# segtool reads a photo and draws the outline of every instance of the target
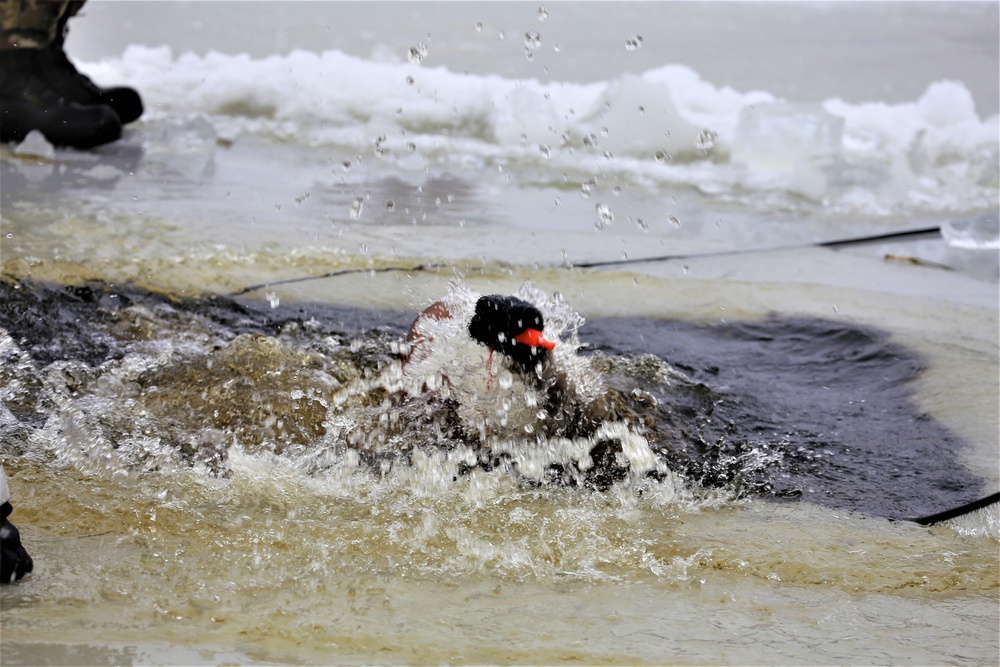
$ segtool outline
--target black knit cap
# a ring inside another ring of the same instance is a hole
[[[515,341],[514,338],[530,328],[543,332],[544,324],[541,312],[530,303],[512,296],[488,295],[480,298],[477,302],[474,315],[470,322],[468,329],[473,339],[503,353],[524,366],[530,367],[543,358],[547,350]]]

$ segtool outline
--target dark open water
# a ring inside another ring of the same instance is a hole
[[[877,329],[816,318],[772,316],[758,321],[705,324],[643,318],[597,318],[581,328],[582,354],[591,355],[624,414],[671,470],[704,487],[724,487],[736,496],[752,495],[821,505],[892,518],[927,515],[976,499],[987,490],[957,459],[963,441],[914,405],[911,389],[923,366],[919,355],[891,341],[889,335]],[[162,407],[149,435],[178,438],[167,424],[186,419],[189,433],[219,425],[190,403],[237,376],[261,391],[292,392],[296,387],[259,376],[263,341],[272,341],[295,353],[319,355],[312,367],[350,366],[348,373],[357,376],[380,371],[395,362],[391,343],[402,339],[415,313],[396,314],[324,304],[277,305],[219,297],[183,297],[100,283],[76,287],[0,281],[0,322],[31,363],[21,363],[20,399],[10,405],[22,428],[5,427],[7,441],[48,419],[46,401],[39,395],[48,367],[56,361],[77,364],[89,377],[72,381],[81,406],[89,388],[100,387],[103,363],[130,355],[149,355],[150,340],[181,336],[188,329],[216,339],[194,356],[209,355],[242,336],[256,337],[251,353],[226,357],[235,374],[216,374],[210,361],[199,376],[160,368],[139,377],[144,396]],[[303,415],[289,403],[264,412],[237,401],[231,419],[223,424],[225,442],[246,437],[254,420],[282,419],[286,423],[278,439],[286,445],[310,445],[310,435],[322,432],[322,414]],[[340,358],[318,352],[314,341],[332,337],[351,353]],[[664,383],[663,363],[674,371]]]

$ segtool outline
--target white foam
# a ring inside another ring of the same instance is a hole
[[[332,50],[319,53],[300,51],[263,58],[215,53],[174,55],[168,47],[131,46],[118,58],[82,65],[99,80],[128,83],[140,89],[148,104],[148,121],[204,113],[224,139],[258,133],[309,146],[340,146],[397,163],[397,167],[423,169],[430,163],[460,168],[495,161],[516,166],[546,165],[554,175],[616,172],[646,185],[686,183],[710,192],[787,190],[853,210],[870,208],[872,196],[885,211],[995,207],[1000,117],[979,118],[968,88],[956,81],[934,82],[918,100],[898,105],[875,101],[857,104],[831,98],[804,118],[807,124],[819,119],[840,132],[818,133],[814,145],[799,145],[809,132],[789,116],[777,131],[784,142],[770,156],[757,145],[749,153],[744,147],[762,137],[748,132],[746,120],[793,103],[765,91],[743,92],[709,83],[688,67],[671,65],[614,80],[582,84],[459,74],[443,68],[363,59]],[[837,159],[816,165],[816,153]]]

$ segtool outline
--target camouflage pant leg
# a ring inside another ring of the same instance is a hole
[[[55,39],[60,18],[66,13],[71,0],[0,0],[0,49],[25,48],[37,48],[44,47]],[[82,3],[74,2],[73,13],[77,11]]]

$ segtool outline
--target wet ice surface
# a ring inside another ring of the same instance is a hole
[[[902,218],[845,212],[777,192],[760,195],[737,184],[738,196],[723,196],[677,184],[641,185],[613,172],[536,184],[530,164],[502,171],[480,165],[464,170],[445,164],[426,170],[383,161],[343,148],[310,148],[247,136],[231,146],[217,144],[207,119],[151,122],[118,144],[91,154],[60,152],[56,160],[3,159],[6,257],[105,264],[120,279],[178,282],[184,273],[198,278],[189,287],[231,292],[268,281],[305,277],[337,269],[497,261],[545,267],[675,256],[678,261],[637,265],[641,271],[673,277],[802,280],[853,287],[870,285],[874,275],[891,281],[890,291],[935,296],[976,304],[993,304],[997,269],[995,211],[977,212],[976,206],[957,215],[916,211]],[[836,261],[798,262],[814,243],[941,225],[950,243],[938,234],[921,241],[860,245],[840,252],[888,259],[884,266],[859,263],[850,270],[838,270]],[[941,265],[934,280],[913,281],[905,273],[883,267],[907,262]],[[200,268],[221,263],[244,263],[244,279],[220,271],[217,285]],[[750,257],[751,269],[740,265],[746,252],[760,252],[762,261]],[[776,249],[793,249],[791,262],[780,257]],[[711,165],[692,165],[695,174]]]

